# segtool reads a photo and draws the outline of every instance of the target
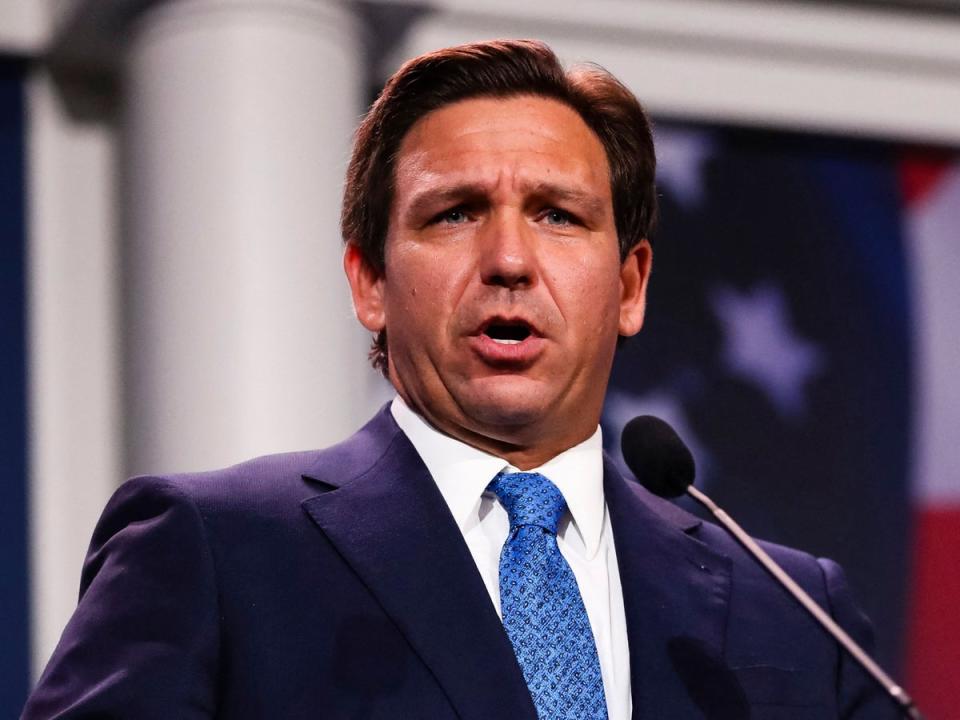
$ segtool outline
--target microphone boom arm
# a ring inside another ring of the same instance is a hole
[[[686,493],[709,510],[713,515],[788,591],[843,647],[877,682],[881,684],[911,720],[924,720],[911,698],[833,619],[830,615],[821,608],[725,511],[691,484],[687,486]]]

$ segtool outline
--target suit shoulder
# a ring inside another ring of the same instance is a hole
[[[826,599],[827,581],[826,570],[837,566],[829,561],[820,560],[812,554],[803,550],[765,540],[755,539],[765,552],[808,592],[822,601]],[[711,521],[704,521],[697,531],[698,539],[730,558],[741,577],[753,579],[764,587],[773,582],[759,562],[723,528]]]
[[[682,507],[675,501],[662,498],[650,492],[639,484],[620,479],[621,487],[626,487],[631,495],[669,525],[686,533],[719,554],[730,559],[739,577],[759,579],[763,583],[771,582],[764,569],[732,535],[712,518],[705,519]],[[761,547],[780,565],[809,591],[814,590],[819,594],[823,592],[830,571],[837,567],[829,561],[820,561],[808,552],[764,540],[757,540]],[[608,460],[607,474],[615,475]]]
[[[232,511],[251,511],[269,515],[274,508],[288,510],[320,492],[324,485],[330,485],[366,471],[378,458],[384,448],[399,431],[385,408],[362,428],[341,442],[323,449],[280,453],[261,456],[227,467],[210,471],[138,476],[127,481],[117,492],[121,496],[135,493],[147,495],[161,494],[188,500],[196,505],[204,516]]]
[[[217,507],[234,503],[269,503],[272,499],[280,501],[291,500],[293,495],[309,496],[309,490],[301,475],[321,456],[323,451],[308,451],[273,454],[255,458],[224,468],[206,471],[156,475],[141,475],[127,480],[117,491],[118,496],[137,494],[141,496],[162,495],[185,499],[201,508]]]

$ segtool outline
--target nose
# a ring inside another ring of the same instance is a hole
[[[493,214],[478,238],[480,244],[479,257],[481,278],[484,284],[512,289],[524,288],[534,285],[537,279],[535,246],[533,234],[520,213],[504,212]]]

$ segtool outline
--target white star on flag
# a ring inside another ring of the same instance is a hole
[[[671,128],[665,128],[661,126],[655,131],[655,140],[657,151],[657,182],[669,190],[670,194],[678,203],[686,208],[694,207],[702,202],[704,192],[702,170],[704,162],[714,153],[714,139],[708,131]]]
[[[719,289],[711,294],[712,307],[724,330],[724,346],[721,359],[728,371],[761,389],[780,413],[787,418],[795,418],[803,414],[805,407],[804,391],[807,382],[823,368],[824,360],[821,351],[812,343],[797,335],[792,328],[786,300],[781,289],[766,282],[742,293],[728,287]]]

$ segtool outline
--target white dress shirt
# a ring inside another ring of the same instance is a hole
[[[558,547],[574,573],[594,635],[610,720],[629,720],[632,709],[628,642],[621,584],[610,521],[604,498],[601,431],[599,427],[591,437],[530,472],[541,473],[555,484],[564,496],[568,510],[558,527]],[[439,432],[413,412],[398,395],[391,404],[392,415],[421,457],[441,492],[468,546],[496,610],[500,615],[499,562],[502,547],[509,533],[508,514],[494,494],[486,492],[487,485],[501,470],[518,471],[505,461]]]

